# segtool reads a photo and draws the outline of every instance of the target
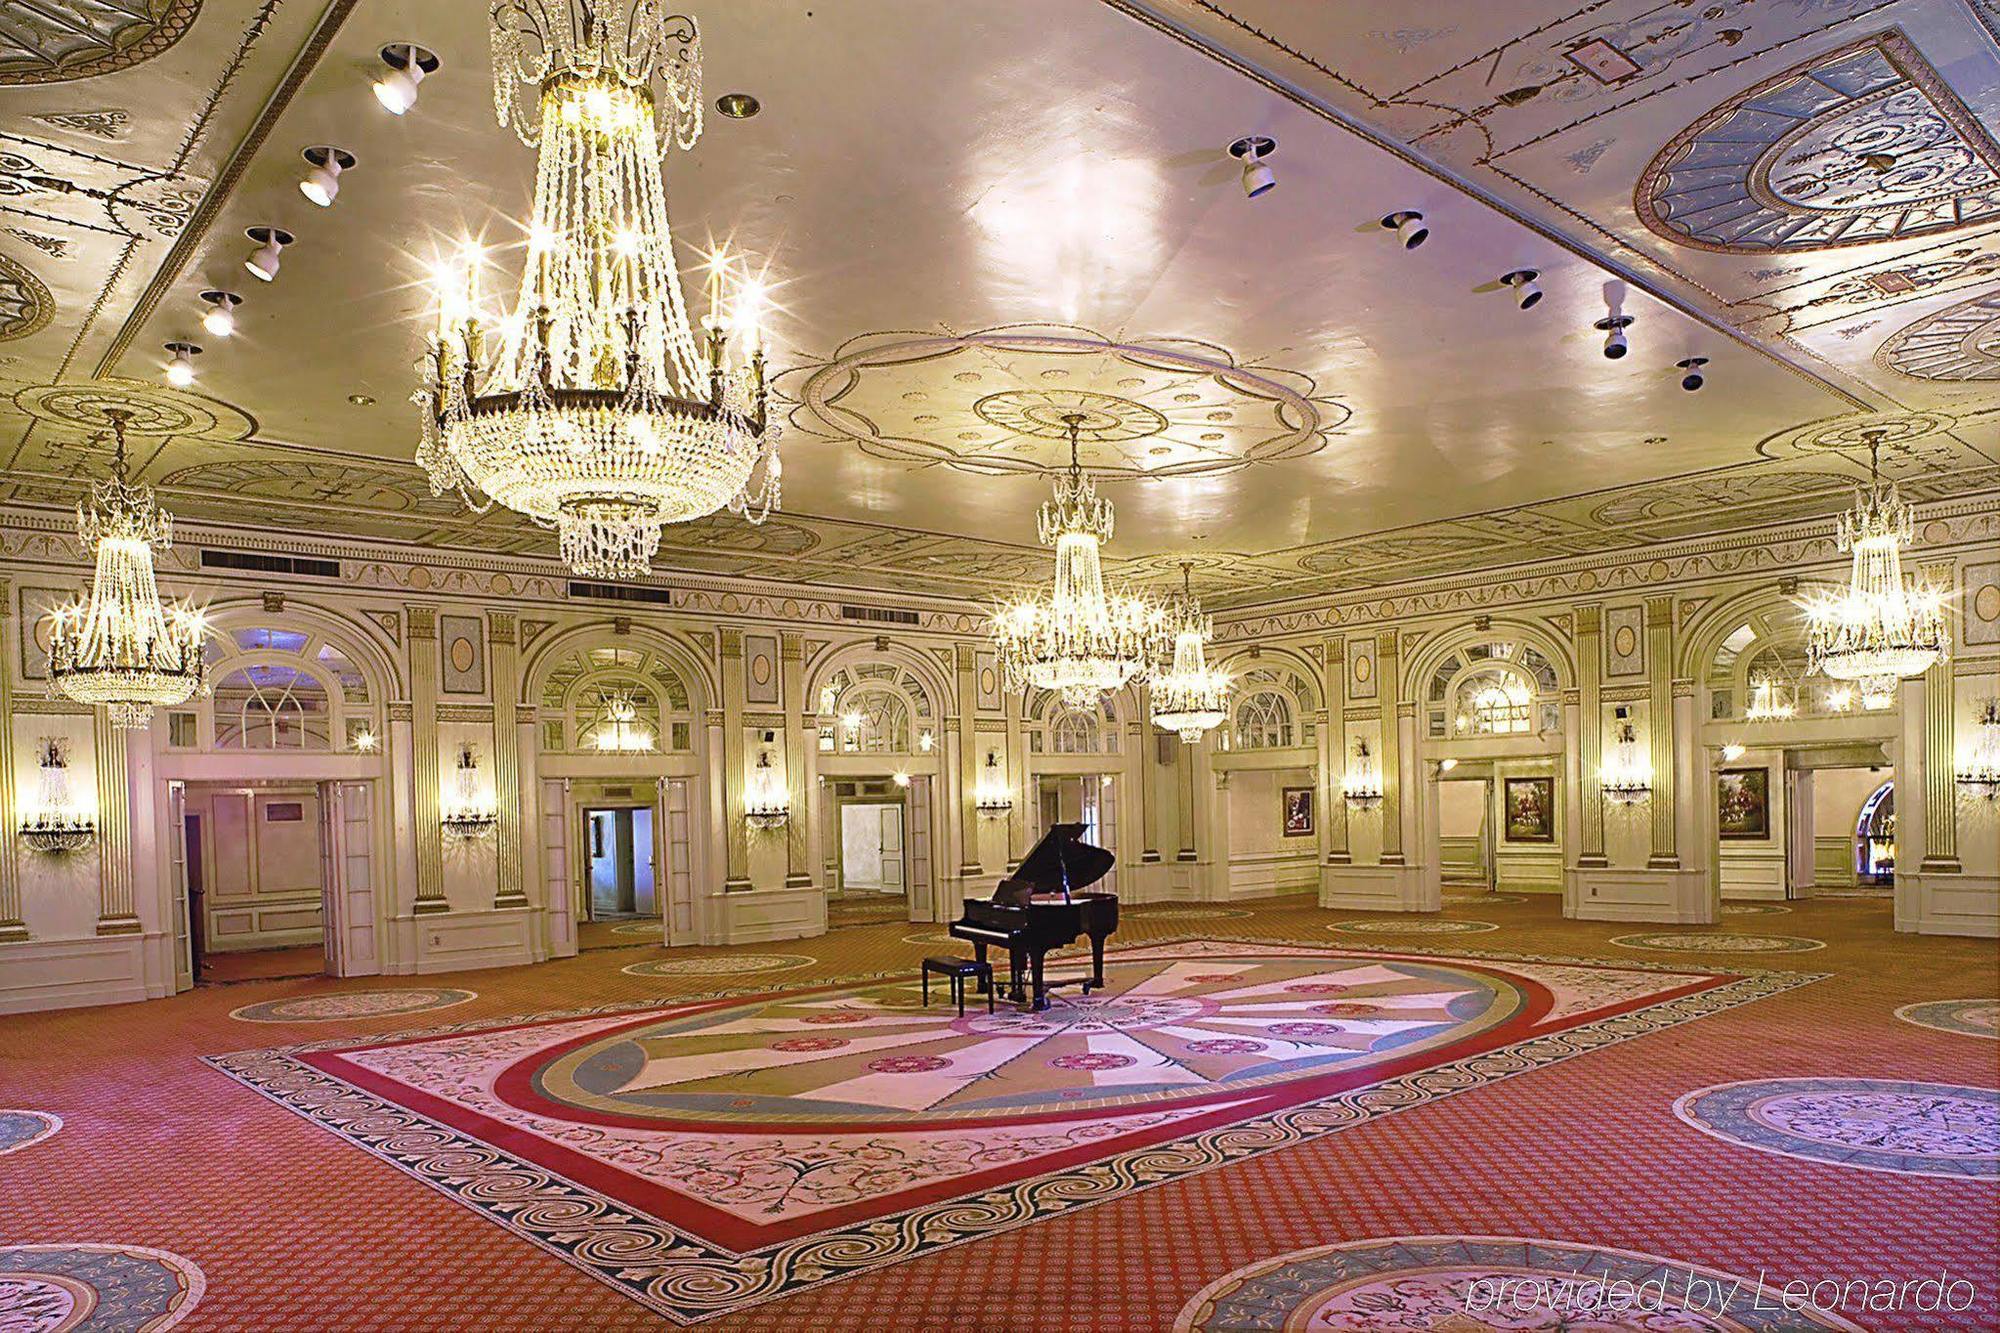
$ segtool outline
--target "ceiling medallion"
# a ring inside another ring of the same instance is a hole
[[[1191,561],[1182,561],[1183,590],[1166,608],[1167,628],[1172,644],[1171,664],[1154,675],[1151,692],[1153,720],[1160,729],[1176,732],[1184,743],[1198,744],[1204,733],[1226,721],[1229,681],[1227,671],[1207,666],[1204,647],[1213,636],[1213,624],[1191,591]]]
[[[1299,372],[1241,362],[1225,348],[1192,339],[1170,337],[1125,343],[1074,325],[1020,324],[962,334],[876,333],[850,339],[821,363],[788,370],[779,388],[798,400],[791,424],[822,439],[852,441],[871,457],[920,466],[939,464],[979,475],[1061,472],[1070,416],[1079,414],[1083,463],[1099,480],[1214,475],[1315,454],[1351,414],[1343,404],[1319,394],[1312,378]]]
[[[1887,32],[1812,59],[1724,103],[1684,131],[1654,158],[1639,181],[1634,204],[1647,227],[1677,244],[1728,252],[1808,251],[1919,236],[1978,225],[2000,214],[2000,151],[1982,125],[1908,41]]]
[[[118,409],[105,411],[116,440],[110,480],[96,483],[78,509],[78,533],[85,547],[95,551],[95,577],[88,599],[55,609],[50,618],[48,656],[52,689],[76,702],[105,709],[114,728],[146,727],[154,707],[178,705],[206,686],[203,614],[189,604],[162,605],[154,574],[153,551],[171,546],[171,517],[158,508],[151,488],[128,484],[125,439],[128,414]]]
[[[31,271],[5,255],[0,255],[0,341],[22,338],[38,331],[49,323],[54,313],[54,300],[48,288]]]
[[[1099,548],[1113,535],[1113,505],[1099,496],[1079,461],[1078,438],[1084,417],[1079,413],[1067,425],[1071,466],[1056,482],[1054,497],[1041,506],[1038,526],[1041,543],[1055,549],[1055,576],[1051,589],[1001,606],[990,625],[1010,689],[1037,688],[1057,692],[1071,706],[1095,708],[1100,696],[1148,673],[1168,627],[1164,609],[1148,600],[1104,587]]]
[[[1914,378],[1937,381],[1976,381],[2000,379],[2000,291],[1984,293],[1915,321],[1888,339],[1877,353],[1877,361],[1888,369]]]
[[[497,113],[539,157],[533,219],[513,310],[496,319],[482,308],[479,281],[485,255],[470,245],[437,275],[437,328],[429,341],[428,382],[417,393],[425,424],[418,457],[437,490],[477,491],[557,532],[562,556],[575,573],[629,579],[648,573],[665,524],[686,522],[725,508],[760,523],[780,501],[780,465],[774,433],[768,431],[757,283],[727,281],[730,265],[719,255],[711,261],[706,327],[697,335],[684,304],[660,163],[670,143],[690,149],[702,129],[700,40],[694,20],[637,0],[606,13],[581,0],[520,5],[495,0],[491,30]],[[732,327],[746,354],[731,356]]]
[[[1903,575],[1902,548],[1914,541],[1914,510],[1879,473],[1879,440],[1870,438],[1870,482],[1858,492],[1853,510],[1838,520],[1838,549],[1852,554],[1849,586],[1840,593],[1814,592],[1800,602],[1807,619],[1809,666],[1834,679],[1858,682],[1865,697],[1886,695],[1898,679],[1917,676],[1948,655],[1949,635],[1943,611],[1944,594],[1924,580]]]

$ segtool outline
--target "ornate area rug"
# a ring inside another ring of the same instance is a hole
[[[935,992],[925,1009],[914,977],[873,975],[804,988],[725,991],[646,1009],[576,1011],[449,1027],[382,1040],[328,1042],[209,1058],[215,1067],[678,1322],[691,1322],[1289,1145],[1810,982],[1807,974],[1720,972],[1686,966],[1215,939],[1137,945],[1110,954],[1105,989],[1086,997],[1068,990],[1043,1014],[970,1003],[962,1017]],[[1051,976],[1074,979],[1077,965],[1061,963]]]

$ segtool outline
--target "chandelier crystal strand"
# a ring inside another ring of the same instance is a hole
[[[1918,676],[1950,653],[1943,592],[1902,572],[1902,548],[1914,543],[1914,510],[1879,473],[1880,432],[1869,435],[1870,471],[1868,486],[1858,492],[1854,509],[1840,518],[1836,531],[1839,550],[1852,553],[1849,586],[1839,593],[1813,593],[1800,602],[1807,620],[1809,666],[1832,678],[1861,683],[1865,699],[1887,700],[1897,679]]]
[[[664,527],[727,509],[759,524],[781,503],[781,466],[766,411],[765,359],[756,326],[762,300],[753,282],[730,282],[732,265],[718,255],[711,264],[705,327],[698,331],[684,301],[660,163],[669,143],[690,148],[701,130],[699,33],[694,21],[642,0],[605,14],[582,1],[501,3],[492,9],[496,108],[538,154],[534,213],[513,308],[497,321],[484,315],[479,284],[485,256],[470,246],[437,274],[437,314],[418,400],[426,421],[418,456],[436,491],[478,492],[557,531],[562,557],[575,572],[592,577],[633,578],[648,574]]]
[[[206,687],[203,614],[189,603],[162,604],[156,581],[152,552],[171,547],[172,518],[158,507],[152,488],[128,484],[125,433],[131,413],[120,409],[106,409],[115,440],[111,479],[95,484],[77,509],[79,537],[86,549],[94,550],[95,568],[90,598],[54,610],[50,622],[49,668],[53,691],[80,703],[104,708],[114,728],[138,728],[148,726],[153,708],[179,704]]]
[[[998,608],[991,625],[1010,689],[1048,689],[1076,708],[1094,707],[1102,695],[1149,673],[1165,634],[1165,612],[1153,602],[1104,586],[1099,552],[1114,530],[1113,505],[1096,494],[1094,484],[1080,466],[1078,444],[1082,415],[1065,416],[1070,446],[1070,469],[1056,481],[1054,497],[1042,505],[1038,517],[1039,540],[1055,549],[1055,578],[1049,593],[1027,596]]]
[[[1191,589],[1191,562],[1182,562],[1183,586],[1181,594],[1165,611],[1172,644],[1172,660],[1165,670],[1156,673],[1152,685],[1153,719],[1162,730],[1175,731],[1185,744],[1198,744],[1204,733],[1226,721],[1229,678],[1226,672],[1206,666],[1205,647],[1213,633],[1212,620],[1204,614]]]

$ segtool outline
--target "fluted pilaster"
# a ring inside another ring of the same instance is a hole
[[[415,910],[419,915],[447,912],[443,883],[441,804],[442,800],[439,747],[438,710],[440,687],[440,664],[435,607],[409,605],[405,607],[411,686],[411,744],[413,816],[417,876]]]

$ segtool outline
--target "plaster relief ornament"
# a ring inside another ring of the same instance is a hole
[[[139,728],[149,724],[153,707],[179,705],[207,685],[204,654],[205,623],[202,613],[189,603],[163,604],[155,581],[153,552],[171,546],[172,518],[157,506],[152,488],[128,484],[125,435],[130,412],[108,407],[103,414],[116,437],[111,479],[95,484],[77,509],[79,538],[95,555],[94,579],[87,598],[51,612],[48,655],[52,690],[77,702],[104,708],[114,728]]]
[[[761,284],[736,277],[727,257],[711,256],[706,323],[697,334],[682,295],[660,163],[670,144],[690,149],[702,130],[700,39],[695,20],[637,0],[603,11],[584,0],[495,0],[490,23],[497,113],[539,157],[534,212],[514,306],[498,319],[483,308],[480,281],[487,257],[471,242],[436,274],[437,323],[426,360],[427,383],[416,394],[425,427],[417,457],[438,492],[475,490],[557,532],[562,556],[575,573],[630,579],[648,573],[664,525],[698,519],[725,507],[759,523],[780,503],[780,460],[766,417],[765,363],[759,331]]]

